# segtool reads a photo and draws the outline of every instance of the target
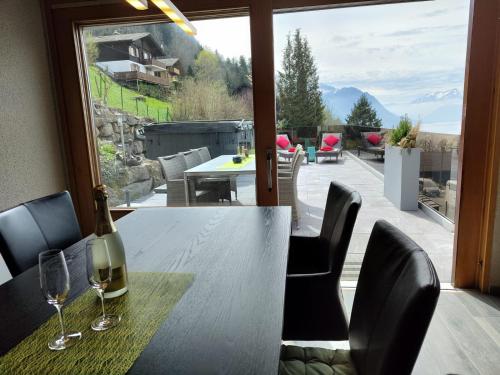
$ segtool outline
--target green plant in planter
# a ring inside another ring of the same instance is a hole
[[[407,115],[401,118],[399,123],[397,127],[393,129],[389,136],[389,144],[393,146],[398,146],[402,148],[414,148],[416,144],[416,140],[419,130],[419,125],[414,127],[411,121]]]

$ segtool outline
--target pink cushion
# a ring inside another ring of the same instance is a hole
[[[382,137],[376,134],[370,134],[367,138],[367,139],[372,145],[377,146],[380,142],[382,139]]]
[[[290,147],[288,150],[288,152],[295,152],[296,150],[296,148],[294,147]]]
[[[288,141],[287,137],[283,136],[279,136],[276,142],[276,143],[280,148],[284,149],[289,145],[289,141]]]
[[[330,135],[323,139],[323,142],[329,146],[333,147],[333,146],[337,144],[339,140],[340,139],[333,135]]]
[[[334,149],[330,146],[323,146],[325,147],[321,147],[320,150],[321,151],[331,151]]]

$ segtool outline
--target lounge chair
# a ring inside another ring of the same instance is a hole
[[[290,173],[278,173],[278,180],[279,205],[292,207],[292,217],[297,224],[299,219],[298,206],[297,181],[298,173],[304,157],[304,153],[299,151],[296,161],[293,165]]]
[[[361,151],[367,152],[373,154],[377,157],[381,157],[383,159],[385,155],[385,148],[384,133],[380,132],[361,132],[361,144],[358,148],[358,156],[360,156]]]
[[[319,150],[316,151],[316,162],[317,164],[320,157],[327,157],[331,158],[335,156],[337,163],[339,155],[342,156],[342,133],[323,133],[322,138],[321,144]],[[331,142],[335,139],[333,138],[337,138],[337,142]]]

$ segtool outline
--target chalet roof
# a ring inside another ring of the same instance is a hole
[[[103,36],[100,36],[94,37],[95,44],[96,43],[114,42],[121,41],[134,41],[150,36],[150,33],[133,33],[129,34],[115,34]]]
[[[143,33],[117,34],[95,37],[94,40],[96,44],[108,43],[119,42],[134,42],[142,39],[147,38],[155,50],[152,50],[153,56],[159,56],[163,55],[163,48],[150,33],[145,32]]]
[[[170,67],[176,64],[179,60],[179,58],[162,58],[157,60],[163,63],[168,67]]]

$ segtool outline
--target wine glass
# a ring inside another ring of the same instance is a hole
[[[81,332],[66,332],[63,319],[62,308],[65,301],[69,293],[70,285],[69,274],[63,251],[61,250],[50,250],[39,253],[39,269],[41,290],[48,303],[52,305],[57,309],[61,330],[61,334],[48,343],[50,350],[62,350],[72,346],[81,338]]]
[[[102,315],[93,320],[91,324],[91,328],[96,331],[101,331],[109,329],[117,325],[121,319],[121,315],[106,314],[104,304],[104,292],[111,282],[112,272],[111,261],[106,241],[101,238],[96,238],[87,242],[86,250],[87,270],[88,279],[90,286],[96,290],[101,300],[102,310]]]

